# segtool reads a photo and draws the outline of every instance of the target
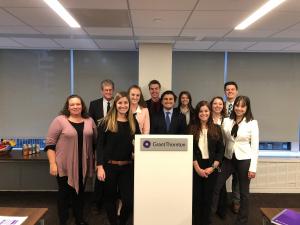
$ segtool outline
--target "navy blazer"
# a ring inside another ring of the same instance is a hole
[[[153,115],[150,122],[150,134],[187,134],[187,128],[185,116],[178,111],[178,110],[174,108],[173,111],[169,130],[168,132],[166,128],[165,115],[163,111],[163,110],[160,112]]]
[[[219,125],[214,125],[218,127],[219,138],[217,139],[213,138],[208,131],[207,138],[208,142],[209,162],[211,164],[215,161],[219,161],[221,164],[224,154],[224,149],[225,151],[223,140],[221,128]],[[196,159],[199,163],[200,160],[202,160],[202,155],[200,149],[199,150],[198,140],[194,140],[196,139],[194,137],[193,144],[193,158],[194,162]]]
[[[97,126],[98,124],[98,120],[103,118],[104,117],[103,106],[103,98],[99,98],[101,99],[94,100],[90,102],[89,110],[89,114],[92,118]]]

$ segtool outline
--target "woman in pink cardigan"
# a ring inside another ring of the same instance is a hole
[[[94,153],[93,149],[97,136],[97,129],[93,120],[88,115],[85,104],[80,96],[76,95],[70,95],[66,101],[64,107],[59,116],[54,119],[50,125],[46,139],[46,149],[50,166],[50,173],[52,176],[56,176],[58,185],[58,210],[59,224],[63,225],[67,224],[69,207],[70,203],[72,205],[74,217],[75,217],[76,225],[87,225],[83,218],[83,195],[87,177],[92,176],[94,169]]]
[[[130,99],[130,107],[132,112],[135,116],[138,122],[140,130],[142,134],[149,134],[150,130],[150,121],[149,112],[143,97],[143,95],[140,87],[136,85],[132,85],[128,90],[128,94]]]

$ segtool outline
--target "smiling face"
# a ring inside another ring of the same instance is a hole
[[[112,85],[104,85],[101,90],[101,91],[103,98],[104,98],[108,101],[110,101],[113,97],[113,92],[114,90]]]
[[[244,117],[245,114],[247,110],[247,107],[244,101],[240,101],[234,106],[234,110],[237,118],[241,118]]]
[[[82,104],[80,99],[76,97],[72,98],[70,98],[68,102],[68,111],[70,112],[70,116],[81,116],[82,110]]]
[[[129,92],[129,95],[131,104],[135,105],[139,103],[141,95],[141,93],[139,89],[137,88],[131,88]]]
[[[182,106],[188,106],[188,105],[190,101],[189,97],[187,96],[189,95],[183,94],[181,97],[180,101]]]
[[[123,97],[119,99],[116,103],[116,109],[118,114],[120,115],[124,115],[128,112],[129,108],[129,99],[128,101],[127,97]]]
[[[202,105],[204,106],[201,106],[199,110],[198,117],[201,123],[207,123],[209,119],[210,115],[210,110],[206,105]]]
[[[162,102],[163,108],[167,110],[171,110],[173,108],[175,104],[175,100],[173,95],[171,94],[165,94],[163,97]]]
[[[151,84],[149,88],[150,96],[151,94],[151,99],[155,101],[159,99],[160,89],[160,88],[159,84]]]
[[[225,89],[225,94],[228,101],[230,102],[234,101],[234,100],[237,96],[238,95],[238,91],[235,85],[227,85]]]
[[[215,98],[212,104],[212,112],[216,113],[217,114],[221,114],[222,111],[224,107],[223,100],[219,99],[220,98]]]

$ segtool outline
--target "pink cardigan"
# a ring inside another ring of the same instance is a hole
[[[143,108],[139,106],[138,105],[136,112],[136,118],[138,122],[140,128],[141,134],[149,134],[150,132],[150,120],[148,108]]]
[[[64,176],[68,176],[68,184],[73,187],[78,194],[79,188],[78,159],[78,140],[77,133],[75,129],[68,120],[67,116],[61,115],[55,118],[50,125],[47,135],[46,140],[46,146],[51,145],[56,145],[56,161],[58,169],[58,173],[60,177]],[[93,174],[95,162],[94,160],[93,147],[94,143],[96,143],[97,133],[97,129],[93,119],[89,118],[84,119],[83,141],[82,158],[82,169],[84,180],[88,176],[92,176]]]

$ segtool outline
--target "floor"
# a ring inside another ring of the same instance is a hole
[[[0,207],[45,207],[49,209],[49,210],[45,217],[45,225],[58,225],[56,202],[56,192],[0,192]],[[300,194],[251,194],[250,200],[250,204],[249,225],[253,225],[262,224],[262,216],[258,208],[265,207],[280,207],[300,208]],[[86,201],[85,214],[89,225],[109,225],[105,214],[104,210],[99,211],[92,203],[92,193],[86,193]],[[225,220],[221,220],[219,217],[215,216],[213,218],[213,225],[232,225],[236,215],[229,210],[227,216]],[[73,221],[70,221],[70,225],[74,223]]]

